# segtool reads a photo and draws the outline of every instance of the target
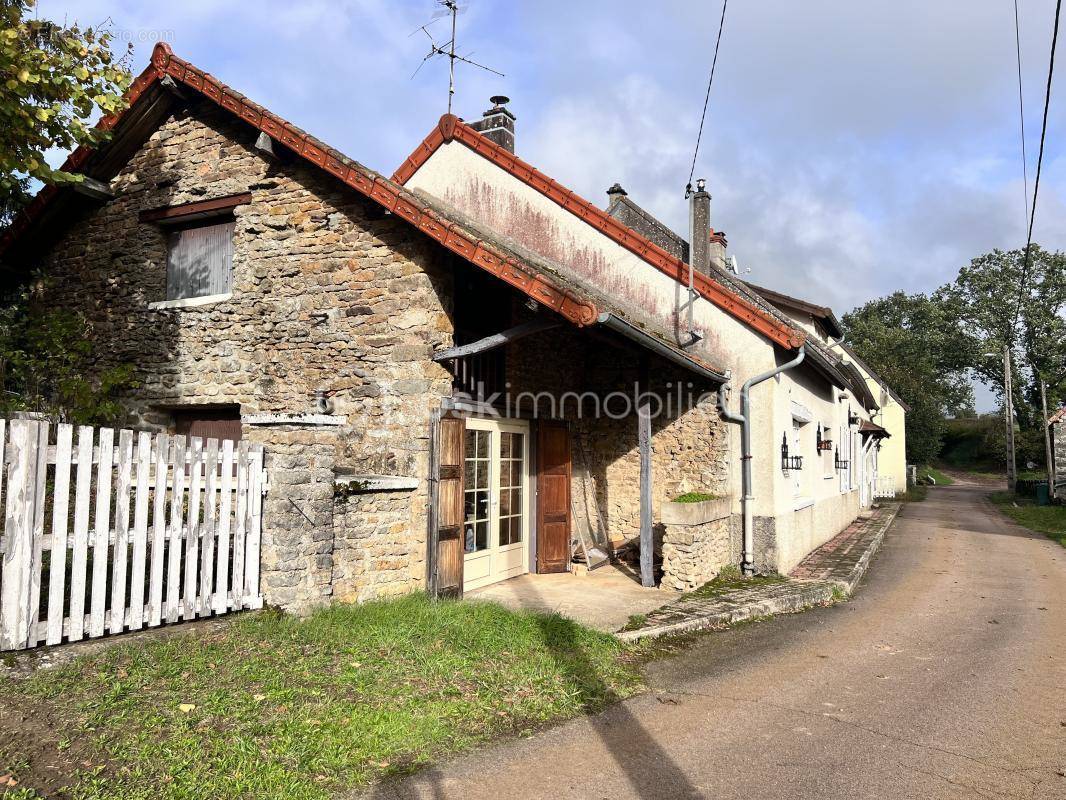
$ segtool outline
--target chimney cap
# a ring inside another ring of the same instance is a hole
[[[628,194],[624,188],[619,184],[621,183],[616,182],[610,187],[605,191],[609,195],[620,195],[625,196]]]
[[[499,107],[505,105],[510,102],[510,98],[506,96],[502,95],[495,95],[490,97],[490,102],[493,103],[494,107]]]

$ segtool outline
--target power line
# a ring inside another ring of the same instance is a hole
[[[724,26],[724,21],[728,0],[723,0],[719,29],[716,41],[712,62],[699,129],[690,171],[687,188],[691,186],[697,158],[702,136],[716,64]]]
[[[1029,216],[1026,247],[1024,253],[1023,269],[1019,289],[1018,302],[1011,331],[1016,328],[1020,313],[1022,300],[1026,293],[1030,270],[1032,238],[1046,134],[1054,68],[1062,0],[1057,0],[1055,14],[1048,75],[1046,86],[1042,125],[1035,176],[1032,202],[1029,209]]]
[[[1018,91],[1021,141],[1021,149],[1023,173],[1023,218],[1028,224],[1029,214],[1029,199],[1027,171],[1026,138],[1025,134],[1022,74],[1018,4],[1017,0],[1014,0],[1014,10]]]

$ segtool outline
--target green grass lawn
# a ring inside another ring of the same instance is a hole
[[[990,494],[990,500],[1015,521],[1031,530],[1042,533],[1066,547],[1066,506],[1039,506],[1030,498],[1017,498],[1006,492]]]
[[[18,683],[0,683],[8,702],[52,716],[57,753],[75,745],[80,772],[72,777],[71,797],[135,799],[328,798],[336,791],[402,772],[501,735],[519,735],[560,719],[599,710],[643,687],[633,648],[557,615],[514,613],[484,602],[431,602],[420,595],[391,601],[323,609],[304,621],[269,612],[245,615],[219,631],[120,645]]]
[[[932,477],[936,485],[950,485],[954,484],[954,480],[935,467],[927,465],[918,469],[916,473],[920,476],[927,475]]]

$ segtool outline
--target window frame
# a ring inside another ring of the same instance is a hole
[[[191,308],[209,305],[231,299],[235,273],[236,207],[251,203],[251,191],[187,203],[144,210],[138,214],[139,222],[152,224],[167,238],[164,268],[164,299],[148,303],[149,310]],[[228,224],[234,225],[229,237],[228,267],[225,291],[185,297],[170,297],[173,242],[174,235],[183,231]]]

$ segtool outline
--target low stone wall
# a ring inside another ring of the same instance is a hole
[[[266,603],[299,613],[328,602],[333,592],[332,583],[334,523],[334,465],[337,448],[337,429],[285,425],[264,427],[245,426],[244,436],[249,441],[264,444],[265,462],[270,487],[264,498],[261,570],[261,587]]]
[[[731,501],[728,497],[694,503],[665,502],[662,511],[663,541],[662,550],[664,575],[661,583],[664,588],[685,591],[697,588],[715,577],[723,567],[733,562],[732,553],[730,514]]]
[[[412,523],[412,500],[410,491],[375,491],[337,497],[334,516],[333,595],[338,602],[357,602],[408,593],[424,587],[426,567],[425,530],[418,531]]]

